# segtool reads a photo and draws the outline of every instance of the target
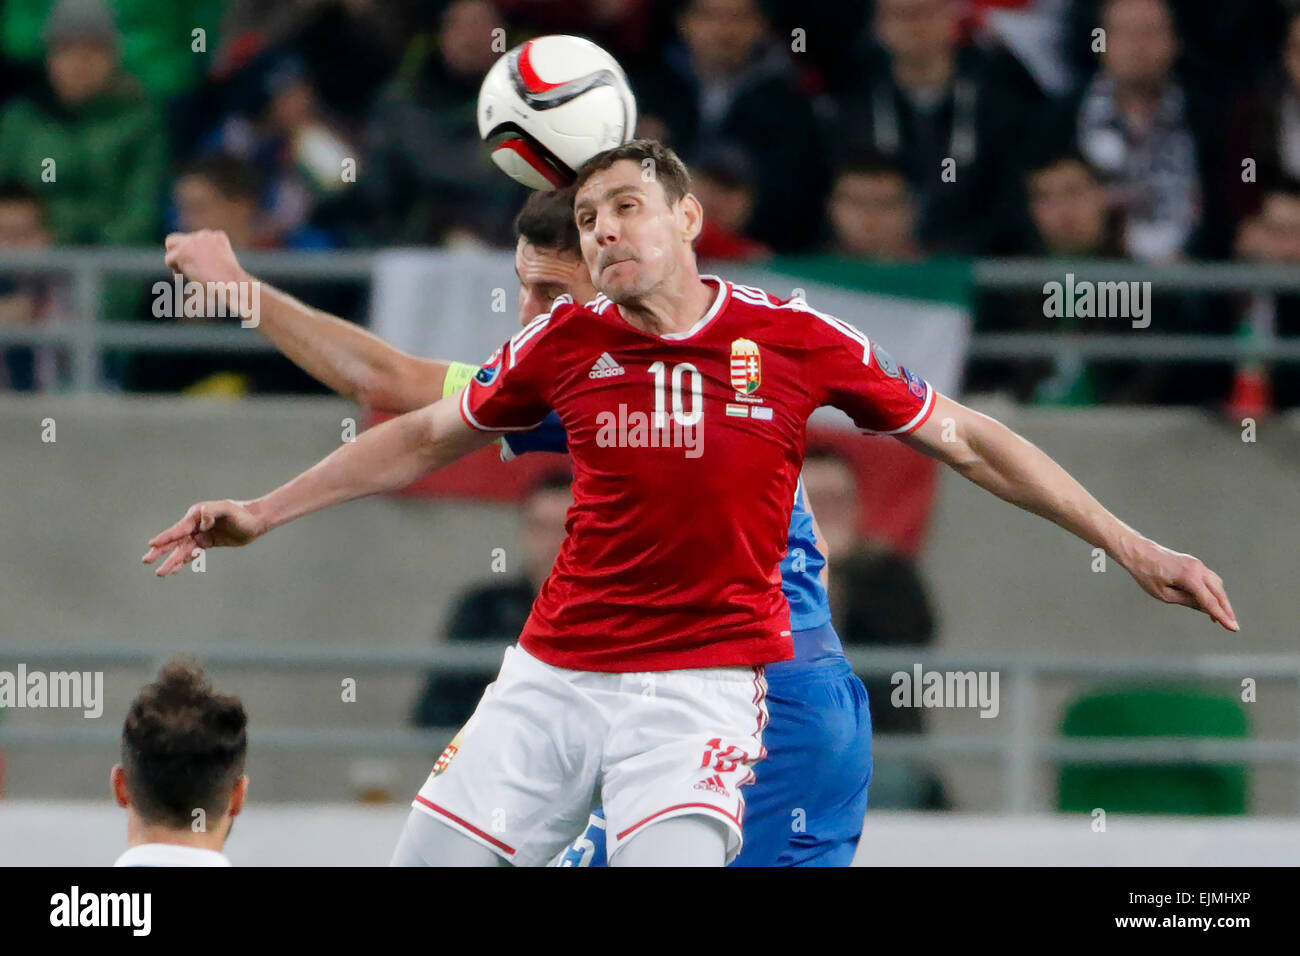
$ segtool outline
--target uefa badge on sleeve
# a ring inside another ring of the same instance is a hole
[[[731,345],[730,368],[730,382],[734,390],[740,395],[751,395],[758,390],[761,384],[761,358],[758,345],[749,339],[742,338],[733,341]]]

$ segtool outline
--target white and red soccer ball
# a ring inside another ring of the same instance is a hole
[[[479,93],[477,113],[480,136],[492,148],[492,161],[512,178],[533,189],[556,189],[572,183],[576,169],[595,155],[632,139],[636,123],[636,104],[624,72],[615,59],[598,45],[575,36],[553,35],[532,39],[504,54],[487,73]]]

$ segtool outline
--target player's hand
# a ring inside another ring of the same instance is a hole
[[[1131,556],[1126,556],[1125,567],[1144,590],[1153,596],[1168,603],[1184,605],[1203,612],[1226,629],[1235,632],[1240,629],[1220,577],[1192,555],[1175,552],[1148,539],[1142,539]]]
[[[204,229],[189,233],[172,233],[165,238],[165,263],[172,271],[182,273],[189,280],[201,283],[213,282],[218,283],[246,281],[247,277],[240,266],[226,234],[222,231]]]
[[[171,551],[155,572],[158,577],[164,577],[176,572],[196,557],[201,550],[213,547],[236,547],[248,544],[265,532],[264,522],[247,503],[227,500],[201,502],[190,507],[184,517],[149,541],[150,548],[142,557],[142,563],[151,564],[164,554]]]

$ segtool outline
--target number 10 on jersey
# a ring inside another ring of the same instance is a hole
[[[690,427],[699,423],[703,416],[702,377],[693,363],[683,362],[674,365],[671,372],[672,412],[674,422],[681,427]],[[647,369],[654,377],[654,428],[661,429],[667,426],[667,404],[665,383],[668,376],[664,361],[656,361]],[[691,402],[689,413],[685,408],[683,397],[683,382],[688,374],[690,378],[689,385]]]

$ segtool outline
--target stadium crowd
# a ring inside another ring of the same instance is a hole
[[[477,133],[474,102],[482,77],[501,51],[533,34],[579,31],[607,47],[626,66],[641,112],[638,133],[665,139],[691,164],[710,221],[697,249],[703,259],[760,261],[772,256],[813,255],[912,267],[956,257],[1017,256],[1096,258],[1155,264],[1185,260],[1300,261],[1300,9],[1280,0],[1230,5],[1148,0],[682,0],[671,4],[637,0],[176,0],[0,0],[0,248],[157,245],[169,230],[224,228],[237,249],[376,248],[395,244],[512,246],[511,221],[525,194],[490,163]],[[972,360],[966,390],[1002,390],[1023,401],[1220,403],[1242,383],[1234,363],[1093,362],[1067,368],[1045,361]],[[1260,321],[1249,295],[1157,295],[1155,333],[1240,334]],[[1047,317],[1039,291],[982,294],[975,302],[975,331],[1097,331],[1098,320]],[[112,366],[125,388],[172,391],[210,377],[232,361],[154,354]],[[69,291],[44,279],[0,276],[0,322],[43,322],[69,313]],[[61,358],[53,348],[6,347],[0,389],[57,387]],[[279,359],[239,358],[255,391],[300,391],[312,387]],[[108,318],[149,319],[139,285],[113,280],[104,290]],[[313,303],[355,318],[364,314],[364,289],[301,289]],[[1300,403],[1296,366],[1273,368],[1273,404]],[[1284,337],[1300,330],[1297,304],[1284,295],[1267,318]]]

